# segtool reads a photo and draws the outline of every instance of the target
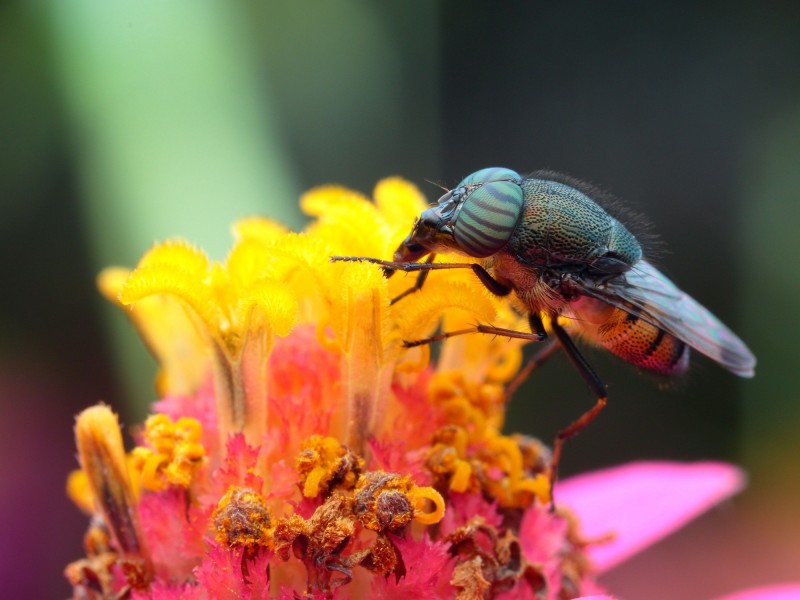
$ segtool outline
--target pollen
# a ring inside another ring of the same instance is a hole
[[[546,475],[550,457],[542,444],[535,440],[520,437],[514,438],[502,435],[499,430],[502,425],[503,391],[501,385],[492,383],[474,384],[467,381],[463,373],[453,371],[435,374],[428,391],[433,401],[443,407],[450,424],[439,429],[434,435],[425,463],[438,482],[451,491],[461,493],[481,491],[496,500],[502,507],[519,508],[529,505],[534,498],[543,503],[550,502],[550,482]]]
[[[272,541],[276,554],[284,561],[288,561],[291,556],[291,551],[294,544],[301,536],[307,536],[308,528],[306,521],[300,515],[295,514],[279,520],[272,532]]]
[[[354,454],[348,447],[341,444],[334,438],[315,435],[307,439],[303,444],[296,460],[296,467],[303,486],[303,495],[308,498],[313,498],[321,495],[325,497],[335,488],[352,489],[363,469],[364,461]]]
[[[202,437],[202,426],[196,419],[183,417],[174,422],[166,415],[158,413],[149,417],[145,422],[144,439],[148,446],[138,446],[131,453],[133,470],[139,475],[142,487],[149,490],[159,491],[170,485],[188,488],[192,483],[194,475],[205,460],[205,450],[200,441]]]
[[[437,371],[432,380],[428,391],[431,401],[441,406],[447,417],[448,422],[459,426],[470,432],[470,442],[485,438],[488,433],[502,428],[505,406],[505,395],[502,385],[495,383],[473,382],[469,380],[467,371],[463,370]]]
[[[271,545],[271,532],[272,520],[263,496],[251,489],[232,486],[219,502],[217,507],[212,516],[217,542],[231,548],[242,547],[250,551]]]
[[[413,485],[408,478],[396,474],[377,471],[369,473],[360,479],[356,487],[355,506],[355,512],[364,526],[377,532],[396,531],[405,527],[410,523],[414,515],[414,506],[408,495]]]
[[[480,486],[470,462],[466,460],[467,452],[468,435],[464,429],[455,425],[448,425],[437,431],[435,435],[426,460],[426,466],[434,475],[438,481],[445,481],[448,489],[453,492],[462,493],[469,491],[475,492],[479,490]]]
[[[518,508],[530,505],[534,497],[542,503],[549,503],[551,499],[549,477],[544,473],[532,473],[525,468],[522,450],[517,442],[510,437],[497,434],[491,437],[485,450],[481,455],[485,476],[482,483],[485,491],[503,506],[511,508]]]
[[[439,522],[444,517],[444,501],[441,495],[432,488],[416,486],[409,477],[381,471],[372,471],[360,478],[355,488],[355,514],[366,528],[380,533],[395,532],[406,527],[413,519],[425,525]],[[433,510],[428,510],[428,503],[433,504]]]

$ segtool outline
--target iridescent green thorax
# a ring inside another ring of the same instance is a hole
[[[526,179],[520,183],[524,194],[524,205],[520,223],[506,250],[531,265],[544,268],[572,265],[596,266],[599,270],[619,273],[624,272],[643,257],[641,247],[629,230],[585,194],[566,184],[546,179]]]

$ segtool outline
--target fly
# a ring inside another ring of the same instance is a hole
[[[546,343],[521,373],[528,373],[561,347],[597,399],[594,406],[556,435],[550,472],[551,483],[555,480],[563,443],[587,426],[607,404],[606,387],[577,348],[570,333],[557,320],[565,316],[581,337],[638,367],[665,376],[679,375],[688,369],[690,349],[701,352],[740,377],[753,377],[756,359],[743,342],[705,308],[681,290],[644,258],[641,244],[628,229],[593,200],[594,190],[567,177],[543,171],[524,178],[510,168],[487,168],[471,174],[422,213],[390,261],[367,257],[332,257],[338,261],[366,261],[382,266],[388,277],[396,271],[419,272],[415,285],[392,302],[422,288],[430,270],[469,268],[492,294],[499,296],[515,295],[528,312],[530,333],[483,325],[404,344],[411,347],[475,331]],[[434,263],[437,252],[451,252],[483,260],[479,263]],[[542,318],[546,318],[554,337],[549,339]]]

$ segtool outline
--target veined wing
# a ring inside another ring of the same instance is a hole
[[[583,290],[587,295],[601,300],[660,328],[683,341],[691,347],[711,358],[739,376],[752,378],[756,362],[755,357],[743,342],[726,326],[695,300],[675,286],[667,277],[645,260],[636,263],[631,270],[617,280],[597,286],[584,286]]]

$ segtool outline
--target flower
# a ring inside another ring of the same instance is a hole
[[[160,364],[156,383],[161,399],[136,435],[136,447],[125,453],[116,416],[107,406],[91,407],[77,417],[76,436],[81,468],[68,479],[68,494],[92,518],[85,540],[86,557],[67,566],[66,574],[78,598],[132,597],[167,599],[293,597],[482,598],[570,598],[602,592],[596,574],[742,487],[742,473],[727,465],[640,464],[559,483],[557,510],[551,510],[548,449],[532,437],[502,434],[506,402],[522,363],[522,341],[475,335],[444,340],[433,367],[428,345],[405,349],[402,341],[429,338],[438,327],[454,331],[477,321],[520,330],[526,321],[504,301],[488,294],[480,283],[462,270],[437,272],[420,291],[393,302],[411,284],[401,277],[388,278],[373,264],[330,262],[330,255],[388,256],[426,204],[420,192],[396,177],[379,182],[372,201],[350,190],[330,185],[307,192],[300,205],[315,220],[300,234],[265,219],[249,218],[234,225],[234,246],[223,262],[212,261],[200,250],[178,239],[153,246],[134,269],[108,269],[99,276],[100,291],[126,311]]]

